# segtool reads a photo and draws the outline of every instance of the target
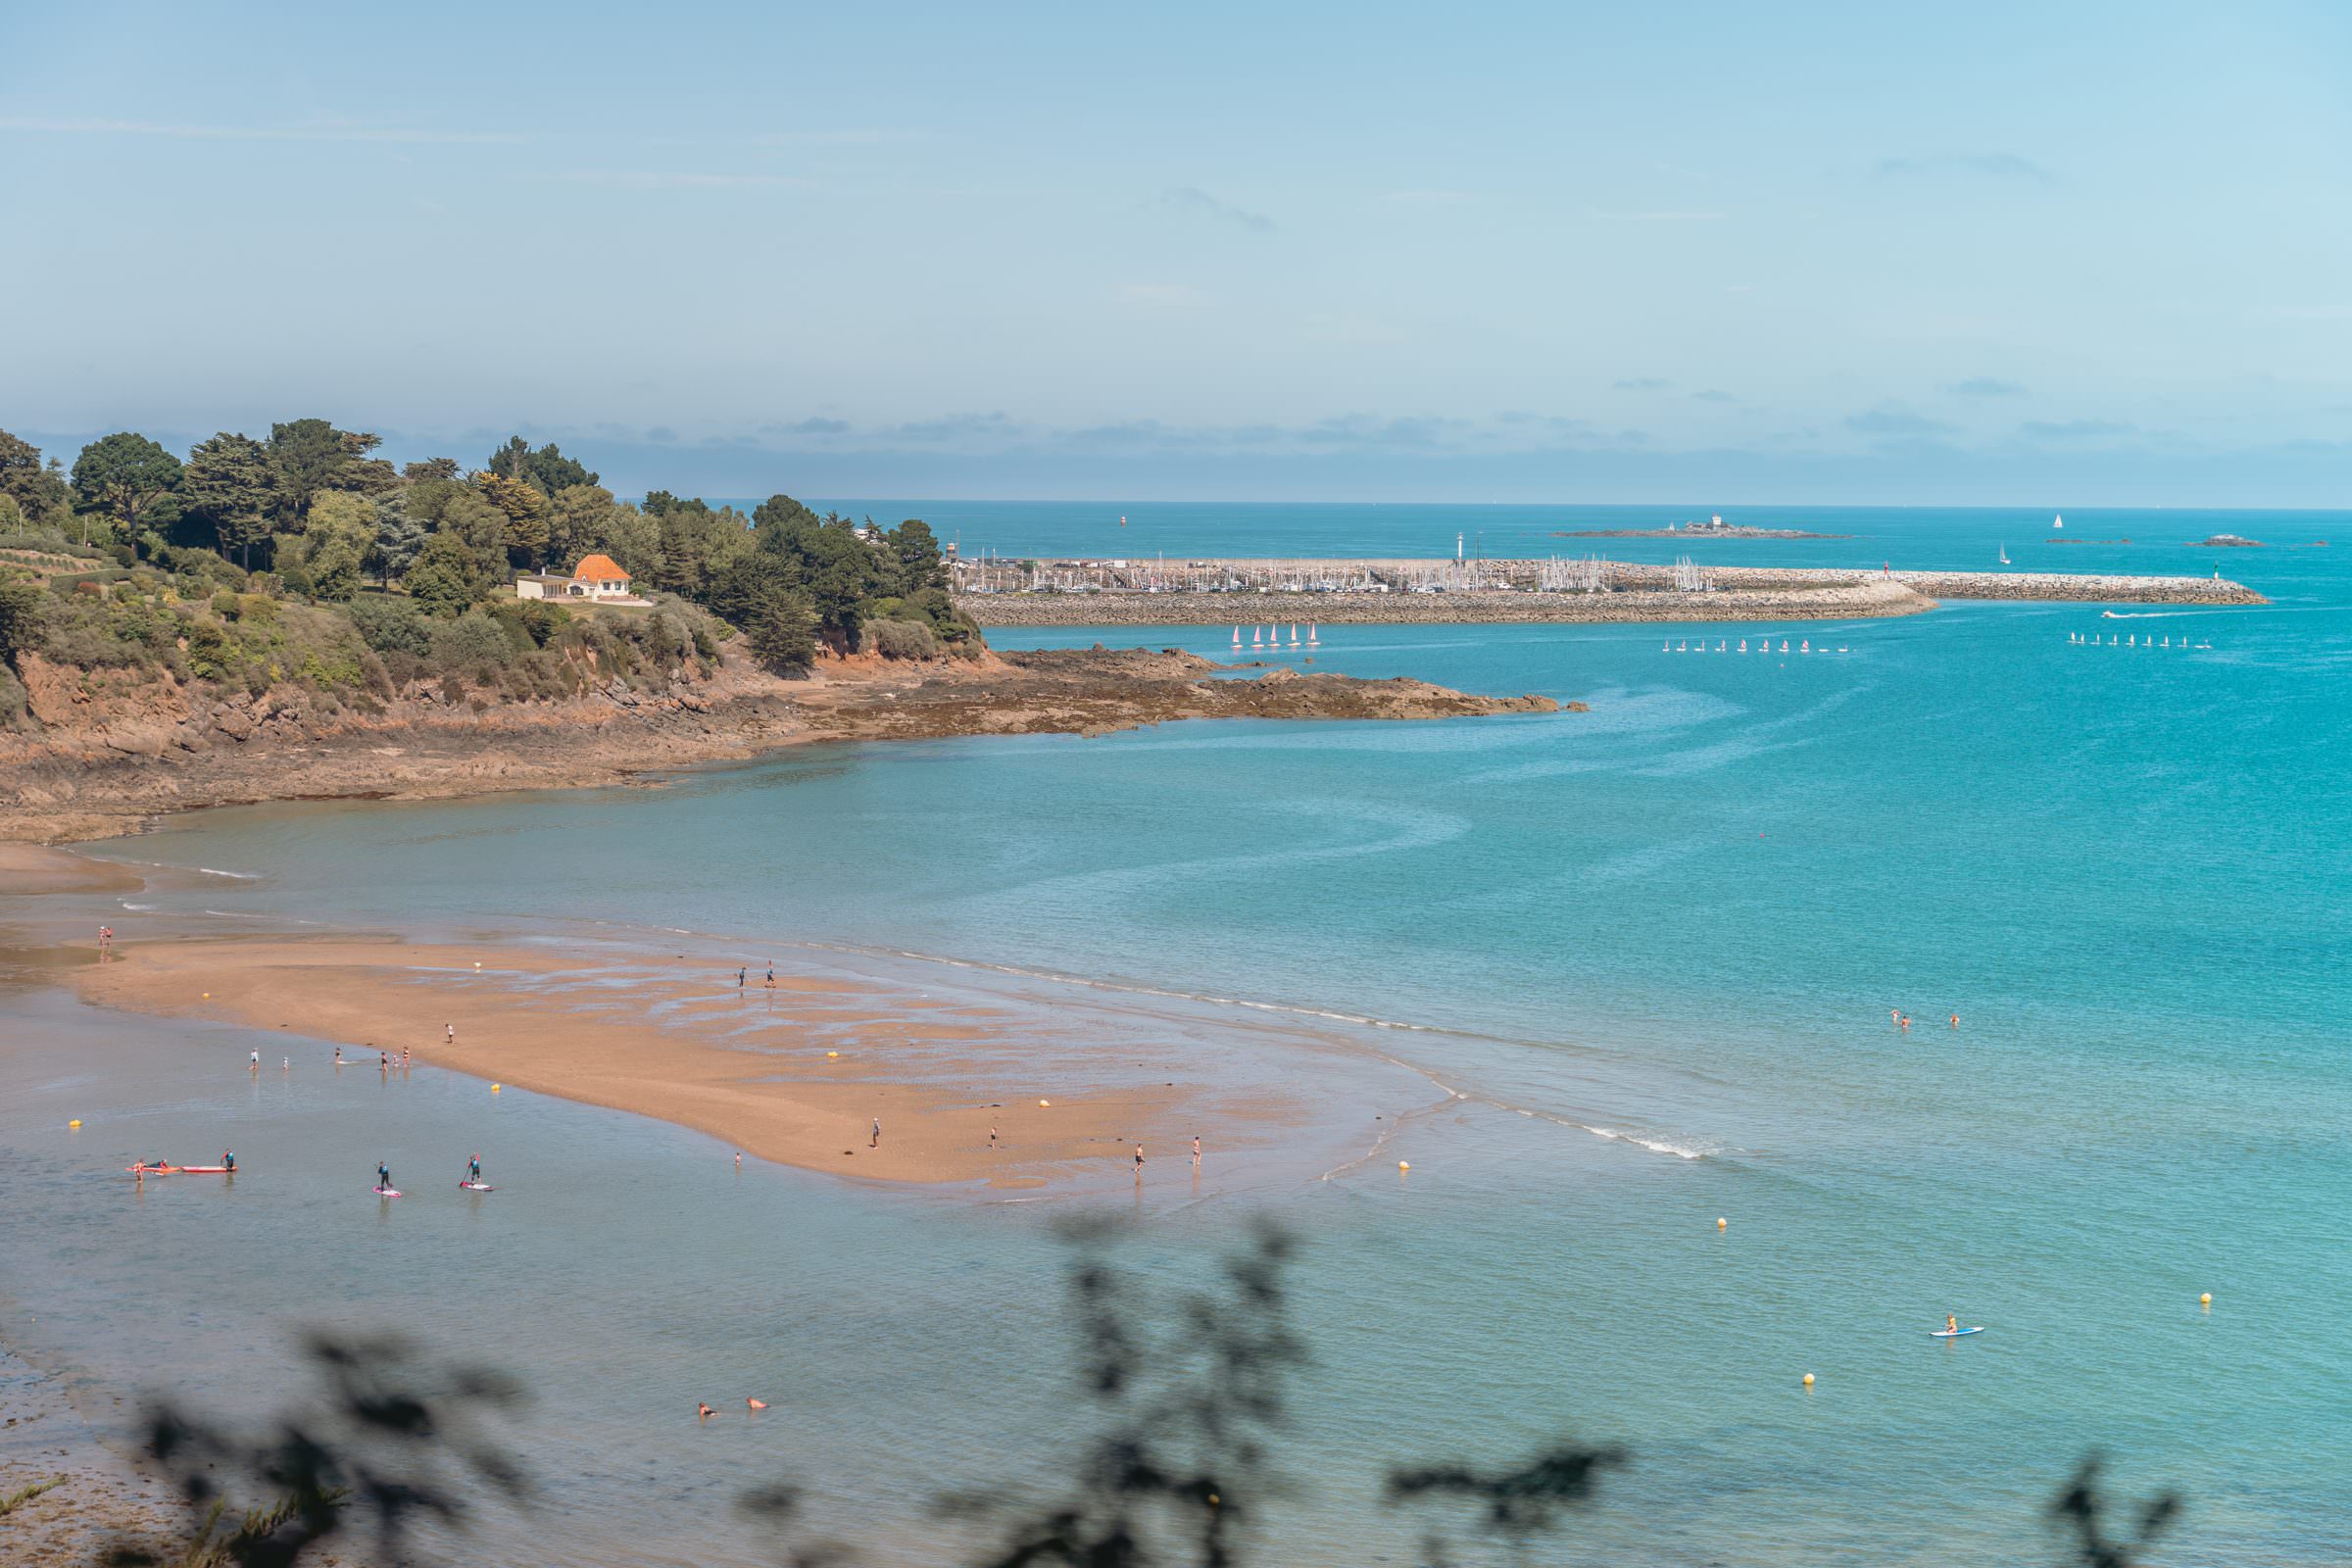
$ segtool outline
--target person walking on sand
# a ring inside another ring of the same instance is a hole
[[[745,989],[747,984],[748,965],[739,967],[738,982],[739,991]]]
[[[445,1039],[448,1046],[454,1048],[455,1040],[454,1022],[445,1024]]]
[[[771,961],[765,972],[764,985],[767,989],[774,989],[776,982],[775,972]]]
[[[993,1121],[989,1128],[988,1145],[992,1149],[998,1146],[998,1130]]]
[[[869,1144],[869,1149],[878,1148],[881,1126],[878,1116],[873,1119]]]

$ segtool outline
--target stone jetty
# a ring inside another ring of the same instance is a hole
[[[983,626],[1249,623],[1728,621],[1883,617],[1932,611],[1940,599],[2230,605],[2267,603],[2249,588],[2216,577],[2024,572],[1925,571],[1675,565],[1598,561],[1220,560],[1166,561],[1072,559],[957,564],[955,580],[958,605]]]

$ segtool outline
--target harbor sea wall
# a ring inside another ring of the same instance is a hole
[[[1333,623],[1738,621],[1903,615],[1933,609],[1938,599],[2190,604],[2261,604],[2264,597],[2232,581],[2193,576],[1691,566],[1610,562],[1343,560],[1150,561],[1067,560],[961,564],[956,570],[958,604],[982,625],[1185,624],[1301,620]]]

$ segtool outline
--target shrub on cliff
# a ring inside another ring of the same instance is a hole
[[[344,609],[367,647],[380,655],[399,651],[421,659],[431,652],[431,626],[417,607],[409,601],[378,595],[361,595]]]
[[[441,670],[471,669],[484,664],[503,665],[518,651],[502,622],[482,611],[473,610],[454,620],[433,624],[430,634],[430,658]]]
[[[936,659],[941,651],[939,642],[928,625],[917,621],[889,618],[869,620],[863,628],[862,651],[876,653],[887,659]]]

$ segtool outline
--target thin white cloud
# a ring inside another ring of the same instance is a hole
[[[1403,205],[1458,205],[1477,201],[1477,192],[1448,189],[1401,189],[1383,192],[1379,198],[1382,202]]]
[[[171,139],[472,145],[513,144],[538,139],[529,133],[348,125],[279,126],[243,126],[99,119],[48,119],[14,117],[0,119],[0,131],[41,134],[137,136]]]

